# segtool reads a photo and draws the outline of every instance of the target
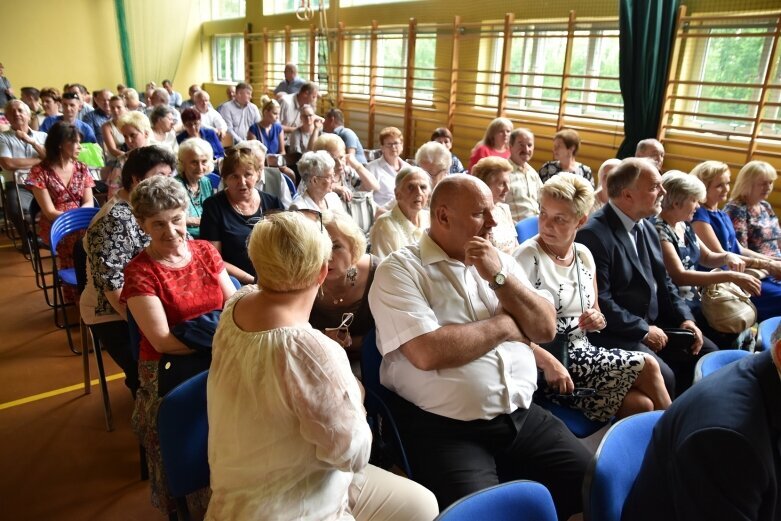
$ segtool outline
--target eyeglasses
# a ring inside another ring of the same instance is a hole
[[[347,312],[342,314],[342,320],[339,326],[335,328],[325,328],[325,331],[337,331],[336,335],[337,339],[341,342],[344,347],[349,347],[351,344],[351,339],[349,344],[345,344],[350,338],[349,328],[352,323],[354,319],[354,314],[350,312]]]
[[[383,147],[388,148],[399,148],[403,146],[403,144],[399,142],[395,142],[393,143],[388,143],[383,145]]]
[[[232,147],[225,150],[225,156],[232,155],[249,155],[253,153],[252,149],[248,147]]]

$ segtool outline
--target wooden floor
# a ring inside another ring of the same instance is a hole
[[[84,394],[82,360],[68,349],[65,333],[54,326],[51,311],[45,303],[42,292],[35,285],[31,266],[1,232],[0,247],[0,413],[0,520],[145,520],[167,519],[150,505],[148,484],[140,480],[137,441],[129,426],[133,399],[120,378],[108,382],[114,419],[114,431],[106,432],[100,388],[93,384],[91,394]],[[107,376],[121,373],[109,357],[105,356]],[[97,378],[94,356],[90,355],[91,379]],[[76,344],[81,345],[77,331]]]

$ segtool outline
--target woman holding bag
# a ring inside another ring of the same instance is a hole
[[[591,420],[606,421],[613,416],[621,418],[644,411],[666,409],[670,404],[670,398],[664,385],[659,366],[655,359],[642,353],[596,347],[591,344],[586,335],[604,329],[606,321],[598,306],[594,259],[587,247],[574,242],[576,232],[586,221],[594,198],[591,183],[575,173],[561,173],[546,181],[540,194],[539,234],[520,245],[514,256],[525,270],[535,288],[547,289],[554,297],[554,303],[557,309],[557,336],[567,343],[569,364],[566,370],[539,346],[534,349],[535,357],[554,393],[571,389],[573,383],[575,387],[593,388],[596,393],[573,400],[569,399],[563,404],[579,409]],[[568,371],[572,381],[569,386],[561,385],[561,373]],[[561,397],[551,393],[552,401],[560,401]]]

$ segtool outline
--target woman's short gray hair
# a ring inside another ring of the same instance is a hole
[[[177,171],[183,174],[185,166],[184,163],[188,153],[192,153],[199,155],[204,155],[208,158],[207,167],[208,171],[210,172],[214,170],[214,161],[213,157],[214,153],[210,144],[206,141],[200,138],[188,138],[179,145],[177,160]]]
[[[699,178],[681,171],[673,170],[666,172],[662,177],[662,185],[666,192],[661,204],[663,210],[676,207],[681,205],[692,198],[700,202],[705,201],[706,192],[706,188],[703,182]]]
[[[323,177],[329,170],[333,170],[335,166],[335,162],[329,153],[323,150],[315,152],[305,152],[297,164],[299,172],[304,182],[314,177]]]
[[[423,144],[417,151],[415,157],[415,161],[418,166],[423,161],[430,163],[440,170],[450,170],[452,163],[452,154],[444,144],[434,141],[430,141]]]
[[[396,176],[395,181],[395,190],[398,190],[403,184],[411,175],[416,174],[422,176],[426,180],[430,187],[430,177],[426,171],[419,167],[408,166],[401,169]]]
[[[163,211],[178,209],[186,210],[188,206],[188,196],[182,183],[173,177],[156,175],[140,182],[133,191],[131,195],[131,202],[134,216],[140,221],[154,216]]]
[[[589,213],[594,203],[594,189],[590,182],[578,174],[563,172],[548,179],[543,185],[540,192],[540,198],[547,197],[558,200],[569,202],[578,219]]]
[[[153,127],[157,124],[158,121],[162,119],[169,114],[174,115],[174,109],[167,105],[157,105],[152,111],[150,115],[150,120]]]

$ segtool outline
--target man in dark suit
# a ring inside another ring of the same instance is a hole
[[[778,479],[781,474],[781,390],[781,344],[776,344],[771,351],[748,357],[703,380],[674,402],[655,428],[639,474],[624,506],[622,519],[626,521],[750,520],[755,521],[781,520],[781,484]]]
[[[604,347],[641,351],[657,356],[668,391],[673,396],[690,386],[697,355],[717,349],[713,343],[703,337],[688,307],[680,297],[664,266],[659,238],[654,226],[645,219],[659,213],[661,201],[665,193],[658,170],[648,160],[631,158],[623,161],[610,173],[606,184],[609,200],[608,204],[594,213],[586,224],[577,234],[576,240],[589,248],[595,258],[600,309],[606,318],[607,325],[599,335],[588,335],[592,343]],[[695,339],[689,350],[685,351],[673,346],[668,347],[668,337],[664,328],[680,328],[692,331]]]

